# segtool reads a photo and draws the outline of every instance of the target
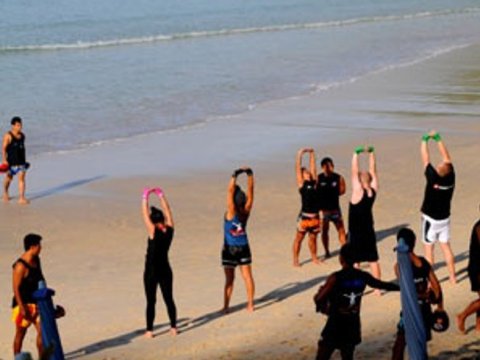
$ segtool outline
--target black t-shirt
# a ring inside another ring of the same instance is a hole
[[[440,220],[447,219],[450,215],[451,200],[453,195],[455,184],[455,173],[452,165],[452,171],[443,177],[440,177],[434,167],[430,164],[428,164],[425,170],[426,183],[424,199],[421,210],[424,214],[436,220]]]
[[[340,191],[340,175],[336,173],[332,173],[329,177],[324,174],[322,172],[318,177],[317,188],[318,192],[319,208],[320,210],[324,210],[331,211],[340,209],[339,201]]]
[[[146,265],[151,266],[155,268],[159,268],[169,265],[168,257],[168,253],[173,237],[174,229],[168,225],[165,232],[155,227],[155,231],[153,239],[148,239],[148,244],[146,258]]]
[[[301,194],[302,204],[301,212],[305,213],[314,214],[318,212],[318,207],[317,194],[316,185],[315,181],[311,180],[310,181],[306,180],[308,181],[304,181],[302,186],[299,190],[300,194]]]
[[[11,140],[10,144],[7,146],[6,150],[7,156],[7,160],[10,166],[24,165],[26,163],[25,146],[24,147],[25,135],[22,133],[20,133],[20,138],[15,137],[13,133],[10,131]]]

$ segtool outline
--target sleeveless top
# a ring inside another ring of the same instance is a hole
[[[311,180],[304,181],[302,186],[299,190],[301,197],[302,203],[301,212],[304,213],[314,214],[318,213],[318,208],[317,193],[315,181]]]
[[[233,220],[228,220],[224,216],[224,245],[231,246],[246,246],[248,243],[248,238],[246,232],[246,221],[242,222],[236,213],[232,219]]]
[[[33,294],[38,288],[38,282],[44,280],[44,277],[41,268],[40,259],[38,259],[38,267],[33,267],[24,260],[20,258],[11,266],[14,268],[18,262],[22,264],[28,269],[28,275],[24,278],[22,280],[19,288],[20,296],[24,304],[35,304],[38,302],[33,298]],[[18,305],[14,295],[12,302],[12,308]]]
[[[413,277],[417,293],[417,294],[422,295],[426,294],[428,288],[429,280],[428,280],[431,267],[430,263],[423,257],[418,257],[421,261],[421,266],[417,267],[412,264]]]
[[[349,211],[349,224],[348,228],[350,233],[358,234],[374,232],[374,223],[372,209],[376,197],[376,193],[374,189],[372,189],[372,196],[368,198],[368,194],[366,190],[363,190],[363,195],[361,201],[355,205],[350,202]]]
[[[329,177],[324,174],[322,172],[318,177],[317,190],[318,188],[319,209],[324,210],[331,211],[340,209],[339,199],[340,193],[340,175],[336,173],[332,173]]]
[[[168,253],[173,237],[174,230],[171,226],[166,226],[166,230],[165,232],[157,228],[155,228],[153,239],[148,239],[147,251],[146,256],[146,268],[152,267],[150,268],[160,269],[165,267],[169,267]]]
[[[9,132],[11,139],[11,143],[7,146],[6,150],[7,156],[7,160],[10,166],[24,165],[26,162],[25,148],[24,144],[25,136],[23,133],[20,133],[20,138],[15,137],[12,132]]]

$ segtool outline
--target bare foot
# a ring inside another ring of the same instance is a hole
[[[26,205],[29,204],[29,200],[25,198],[20,198],[18,201],[18,203],[22,205]]]
[[[457,314],[456,318],[457,326],[459,330],[462,334],[466,334],[465,325],[465,319],[462,318],[461,314]]]
[[[325,254],[325,259],[327,259],[331,257],[331,255],[329,251],[328,250]]]
[[[382,294],[381,290],[377,289],[375,289],[373,293],[374,293],[374,295],[378,296],[382,296]]]
[[[254,312],[254,305],[252,304],[247,305],[247,309],[246,307],[247,312],[252,313]]]
[[[457,280],[455,275],[451,275],[449,276],[450,280],[450,283],[453,285],[457,284]]]
[[[145,338],[150,338],[150,339],[154,337],[153,332],[151,331],[146,331],[144,335]]]
[[[177,329],[172,327],[170,330],[170,335],[172,336],[176,336],[178,333]]]
[[[294,267],[300,267],[300,264],[298,259],[294,259],[293,264]]]
[[[317,265],[320,265],[322,261],[319,259],[317,258],[319,257],[314,257],[316,258],[312,258],[312,262]]]
[[[3,194],[3,202],[8,203],[10,201],[10,197],[6,194]]]
[[[221,312],[225,315],[229,314],[230,312],[229,308],[227,307],[223,307],[225,308],[222,308]]]

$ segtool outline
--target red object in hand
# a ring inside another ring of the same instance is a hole
[[[1,163],[3,164],[0,164],[0,172],[7,172],[9,169],[9,165],[5,163]]]

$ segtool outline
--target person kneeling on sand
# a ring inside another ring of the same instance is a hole
[[[342,269],[332,274],[328,277],[324,286],[321,286],[314,298],[317,310],[328,315],[328,320],[321,334],[322,338],[318,342],[317,360],[328,360],[336,349],[340,350],[342,359],[349,360],[354,358],[354,352],[356,345],[360,344],[361,340],[360,312],[362,296],[367,285],[376,289],[381,289],[389,291],[399,291],[399,287],[397,284],[380,281],[368,273],[354,267],[355,258],[354,253],[354,249],[348,242],[340,250],[340,254],[339,259]]]

